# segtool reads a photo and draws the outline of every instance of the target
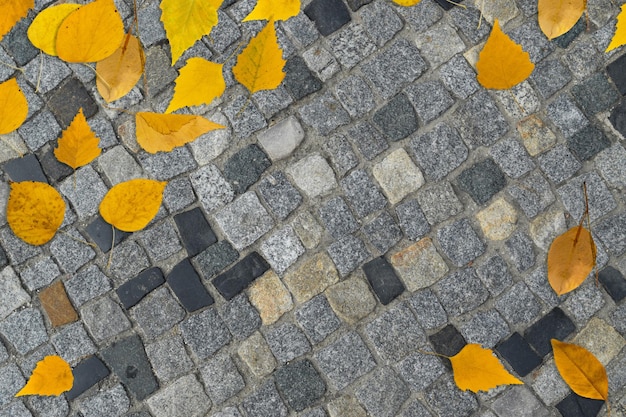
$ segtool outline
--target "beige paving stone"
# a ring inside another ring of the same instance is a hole
[[[276,368],[276,361],[267,343],[259,331],[257,331],[241,343],[237,352],[242,361],[246,364],[254,375],[258,377],[262,377],[271,373]]]
[[[481,42],[481,43],[467,50],[463,55],[470,65],[475,69],[480,53],[484,47],[485,42]]]
[[[524,145],[531,156],[535,156],[545,151],[553,146],[556,142],[556,136],[540,118],[536,115],[532,115],[520,121],[517,125],[517,129],[522,139]]]
[[[293,304],[291,296],[280,279],[274,271],[270,270],[254,282],[249,289],[249,297],[250,301],[258,310],[264,325],[268,325],[275,322],[285,313],[289,311],[293,308]]]
[[[258,135],[258,141],[270,158],[274,161],[286,158],[300,145],[305,136],[304,131],[295,116],[291,116],[277,123]]]
[[[392,255],[390,261],[409,291],[413,292],[431,285],[436,282],[448,272],[448,268],[443,259],[436,250],[430,238],[424,238],[403,250]]]
[[[537,246],[547,252],[552,242],[557,236],[566,231],[566,224],[564,214],[563,212],[557,209],[552,209],[537,216],[530,225],[529,232],[532,239]]]
[[[422,174],[418,167],[414,164],[406,151],[402,148],[400,148],[390,154],[379,163],[375,165],[372,172],[392,205],[399,202],[410,193],[421,187],[424,183],[424,179]]]
[[[25,154],[28,153],[28,149],[22,139],[16,131],[3,135],[2,136],[2,140],[0,140],[0,163],[4,162],[8,160],[20,157]]]
[[[594,317],[588,323],[578,334],[573,340],[573,343],[580,345],[591,352],[605,366],[617,355],[626,344],[624,339],[615,329],[600,318]]]
[[[344,395],[329,402],[327,407],[331,417],[367,417],[367,413],[359,404],[353,396]]]
[[[284,278],[284,282],[298,303],[304,303],[316,295],[322,292],[329,286],[339,281],[339,276],[334,264],[330,258],[324,251],[312,257],[301,264],[294,270],[287,274]]]
[[[484,235],[491,240],[503,240],[509,237],[511,233],[515,230],[515,225],[517,222],[517,213],[514,207],[502,198],[498,198],[486,208],[476,214],[476,216],[479,222]]]
[[[475,0],[474,2],[476,7],[481,10],[483,17],[493,25],[494,20],[498,19],[500,25],[503,26],[518,15],[519,11],[515,3],[509,0]]]
[[[325,293],[331,307],[338,316],[345,321],[352,324],[367,316],[376,307],[376,302],[363,278],[358,276],[358,274],[353,274],[351,277],[328,288]]]
[[[329,193],[332,190],[338,186],[332,169],[321,155],[317,154],[312,154],[287,167],[286,171],[293,179],[297,186],[305,192],[308,197],[312,198]]]
[[[324,230],[309,211],[303,211],[293,220],[292,227],[300,239],[306,249],[313,249],[320,243]]]

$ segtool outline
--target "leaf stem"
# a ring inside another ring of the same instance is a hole
[[[77,242],[96,248],[97,247],[96,244],[80,239],[72,235],[66,231],[64,230],[59,230],[59,233],[61,233]]]

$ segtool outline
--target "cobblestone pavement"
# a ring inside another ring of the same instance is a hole
[[[416,6],[404,9],[384,0],[304,0],[303,13],[276,26],[287,60],[285,82],[275,91],[256,93],[240,115],[247,93],[227,74],[229,88],[222,98],[199,112],[226,126],[170,153],[146,154],[136,145],[132,115],[103,107],[90,69],[44,57],[24,40],[29,20],[22,21],[0,44],[0,61],[24,68],[23,74],[0,64],[0,81],[15,76],[28,97],[31,112],[23,126],[0,142],[2,212],[8,195],[8,181],[45,180],[60,191],[69,204],[63,231],[42,248],[26,245],[14,236],[0,213],[0,416],[164,416],[450,417],[585,416],[606,415],[604,403],[575,396],[557,374],[548,340],[554,337],[586,346],[608,369],[612,416],[626,415],[626,229],[626,151],[622,143],[626,128],[626,57],[622,48],[605,55],[621,0],[588,0],[589,13],[567,34],[550,42],[538,30],[536,0],[494,0],[483,2],[485,18],[498,17],[505,31],[528,51],[537,66],[530,78],[509,92],[488,91],[477,85],[473,64],[491,26],[469,0],[462,9],[442,0],[423,0]],[[584,209],[582,182],[587,183],[592,227],[599,250],[599,286],[590,278],[577,290],[558,299],[546,282],[546,252],[554,237],[577,223]],[[98,203],[112,185],[137,176],[169,181],[159,215],[145,230],[131,234],[117,232],[110,266],[111,230],[98,215]],[[156,0],[139,1],[139,31],[147,52],[147,93],[141,84],[115,106],[163,112],[172,96],[174,77]],[[455,388],[449,363],[422,351],[454,355],[467,342],[490,347],[525,384],[474,395]],[[215,31],[186,54],[223,62],[263,24],[258,22],[240,23],[255,4],[250,0],[225,0]],[[73,117],[81,106],[105,150],[95,162],[73,173],[53,157],[55,140]],[[39,359],[56,352],[74,366],[74,389],[60,397],[14,399]],[[133,1],[117,0],[122,15],[130,22]],[[51,1],[37,0],[38,11]],[[34,90],[43,64],[38,92]]]

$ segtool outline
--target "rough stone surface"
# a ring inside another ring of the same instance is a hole
[[[345,334],[336,341],[323,349],[314,354],[314,358],[323,374],[330,380],[331,385],[335,388],[340,390],[349,385],[361,376],[370,371],[376,366],[375,360],[359,335],[353,331]]]
[[[430,238],[425,238],[403,250],[392,255],[390,259],[392,265],[399,275],[408,290],[412,292],[430,286],[436,282],[447,273],[448,268],[444,261],[437,251]]]
[[[273,271],[269,271],[254,282],[249,289],[249,295],[250,301],[259,312],[262,322],[267,325],[275,322],[285,313],[289,311],[293,308],[293,302],[291,296],[278,276]]]
[[[515,229],[515,225],[517,221],[517,214],[513,206],[509,204],[506,200],[499,198],[491,203],[488,207],[477,213],[477,218],[484,235],[489,239],[494,240],[505,240]]]
[[[287,173],[293,178],[296,185],[305,192],[306,195],[312,198],[329,193],[337,184],[334,174],[326,161],[318,154],[314,154],[300,160],[287,168]]]
[[[376,306],[376,302],[367,285],[364,281],[356,277],[352,277],[336,284],[328,288],[325,292],[325,294],[333,310],[341,319],[350,323],[356,322],[368,315]]]
[[[319,253],[308,260],[302,263],[295,269],[284,276],[283,281],[298,303],[303,303],[322,292],[329,286],[339,281],[339,276],[335,267],[330,258],[324,253]]]
[[[216,214],[215,218],[218,224],[236,249],[240,250],[249,246],[271,229],[274,223],[268,212],[260,202],[256,194],[252,192],[247,192],[242,195],[232,203],[225,207]]]

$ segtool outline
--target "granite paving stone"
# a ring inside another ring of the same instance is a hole
[[[292,297],[283,283],[274,271],[269,270],[251,285],[248,293],[251,304],[258,310],[262,323],[266,325],[274,323],[284,314],[290,311],[293,307],[293,302]]]
[[[441,19],[444,13],[442,9],[433,1],[419,2],[415,7],[395,7],[395,11],[401,15],[414,31],[420,33]]]
[[[495,309],[480,311],[468,319],[460,326],[459,330],[468,343],[476,343],[486,348],[493,348],[499,342],[510,334],[509,326],[499,313]]]
[[[420,189],[417,194],[417,199],[422,210],[426,218],[431,225],[436,225],[461,212],[463,207],[450,183],[446,181],[429,184]]]
[[[157,262],[165,259],[169,257],[183,249],[176,231],[175,227],[171,221],[165,221],[150,227],[142,232],[139,239],[151,259]]]
[[[98,112],[98,105],[83,84],[76,77],[68,77],[61,87],[52,92],[49,97],[48,106],[56,118],[61,128],[66,129],[82,107],[85,118],[89,119]]]
[[[327,135],[339,127],[348,124],[350,120],[350,116],[343,108],[337,100],[329,93],[316,96],[314,100],[299,108],[299,115],[304,123],[314,128],[318,134],[323,136]]]
[[[477,43],[488,36],[491,30],[491,25],[485,20],[482,21],[480,27],[475,23],[481,18],[481,12],[478,8],[471,4],[465,4],[466,7],[453,7],[447,14],[451,19],[451,23],[467,38],[473,43]]]
[[[524,81],[512,87],[510,90],[496,90],[495,95],[499,102],[503,107],[506,114],[515,119],[521,119],[534,113],[540,109],[541,103],[539,97],[531,85],[528,81]]]
[[[356,389],[355,394],[357,398],[368,412],[371,415],[375,417],[390,417],[396,415],[403,403],[410,395],[409,390],[404,382],[395,373],[391,368],[383,367],[374,371],[369,379]]]
[[[79,410],[85,415],[101,416],[112,415],[123,415],[130,407],[130,400],[121,384],[117,384],[110,389],[101,391],[95,395],[88,398],[82,399],[79,403]]]
[[[424,289],[414,293],[408,300],[409,305],[412,309],[417,318],[418,324],[426,330],[431,330],[441,326],[447,322],[447,315],[443,307],[434,292],[430,289]]]
[[[190,177],[191,182],[200,202],[207,213],[211,212],[215,209],[222,207],[234,199],[234,191],[224,178],[219,170],[213,164],[208,164],[195,171]]]
[[[239,345],[237,352],[241,359],[255,376],[261,377],[270,373],[275,369],[276,361],[267,343],[261,333],[257,331]]]
[[[83,306],[80,310],[81,316],[92,337],[98,342],[112,337],[132,327],[129,321],[118,304],[109,297],[106,296]],[[103,322],[100,318],[107,317],[107,321]]]
[[[180,323],[179,328],[185,342],[191,349],[199,359],[205,359],[209,357],[225,345],[229,343],[231,339],[231,335],[227,327],[214,309],[209,308],[197,314],[188,317]]]
[[[313,154],[304,158],[289,166],[286,171],[293,179],[296,186],[303,190],[306,195],[311,198],[327,194],[333,190],[337,185],[337,183],[332,169],[320,154]]]
[[[252,244],[273,227],[274,222],[267,211],[261,204],[257,196],[254,192],[246,192],[218,212],[215,217],[217,223],[224,233],[234,246],[238,250],[244,249]]]
[[[363,78],[357,75],[353,75],[337,83],[335,87],[335,92],[340,102],[352,117],[357,117],[362,116],[375,107],[375,103],[374,96],[370,88]]]
[[[522,282],[518,282],[501,294],[495,303],[495,307],[510,324],[514,326],[521,324],[529,324],[537,318],[541,314],[542,306],[540,302],[530,290],[526,284]]]
[[[96,353],[96,347],[88,336],[84,326],[80,323],[72,323],[72,324],[65,326],[57,333],[51,336],[51,341],[58,354],[66,361],[74,365],[79,360],[92,354]]]
[[[73,208],[80,219],[84,219],[97,213],[99,203],[107,192],[107,188],[95,170],[90,165],[76,170],[72,176],[67,178],[61,183],[59,188],[61,192],[70,202]]]
[[[562,379],[558,378],[559,372],[556,367],[554,361],[551,359],[534,372],[533,371],[532,387],[544,403],[548,405],[553,405],[566,396],[569,391],[569,387],[567,385]]]
[[[288,61],[289,66],[285,67],[297,76],[293,77],[285,77],[284,85],[288,87],[291,83],[293,87],[291,93],[294,98],[300,95],[305,96],[313,93],[321,89],[323,85],[322,81],[328,80],[340,71],[340,65],[330,52],[324,47],[318,45],[314,45],[306,51],[302,53],[302,59],[296,55]]]
[[[523,231],[517,230],[505,243],[509,257],[512,262],[518,271],[522,272],[527,270],[535,265],[536,259],[535,251],[533,243],[529,236],[525,233]]]
[[[488,297],[488,291],[477,277],[474,268],[465,268],[449,274],[440,280],[435,287],[442,305],[449,315],[456,316],[463,314],[481,305]]]
[[[517,219],[517,213],[512,205],[502,198],[497,198],[488,206],[476,214],[478,220],[483,233],[486,238],[493,240],[503,240],[509,237],[516,227]]]
[[[344,3],[339,0],[314,0],[304,9],[304,13],[314,22],[317,29],[324,37],[336,31],[351,20],[349,12]]]
[[[556,296],[547,279],[547,268],[545,265],[527,273],[524,277],[524,282],[533,293],[547,305],[550,307],[556,307],[560,302],[560,298]]]
[[[409,99],[422,123],[427,124],[442,114],[454,104],[454,100],[442,83],[436,80],[429,81],[421,81],[410,85],[404,89],[404,92]]]
[[[366,34],[362,26],[356,22],[352,21],[336,32],[326,38],[333,54],[344,68],[349,69],[353,68],[357,64],[376,50],[376,46],[369,38]]]
[[[584,283],[573,292],[570,295],[561,305],[576,324],[580,326],[585,323],[598,311],[604,306],[605,302],[601,289],[594,284],[590,285],[590,281]]]
[[[239,95],[231,102],[222,109],[225,115],[228,119],[235,134],[241,137],[248,137],[253,133],[262,129],[268,125],[264,117],[255,105],[248,100],[247,95]]]
[[[626,105],[622,99],[618,105],[614,107],[609,116],[609,120],[613,128],[623,137],[626,135]]]
[[[476,398],[471,394],[465,391],[455,390],[455,386],[454,382],[450,376],[447,375],[442,377],[425,390],[425,401],[434,411],[440,415],[452,415],[460,417],[468,417],[479,408]]]
[[[582,162],[590,159],[611,145],[610,141],[606,135],[599,129],[591,125],[590,124],[567,139],[568,147]]]
[[[357,276],[353,276],[330,287],[324,292],[334,312],[344,321],[350,323],[354,323],[366,317],[376,306],[376,302],[365,281]]]
[[[156,392],[156,394],[146,400],[149,410],[157,417],[163,417],[175,415],[201,415],[206,413],[211,407],[211,402],[205,393],[202,386],[193,374],[181,377],[172,383]]]
[[[424,174],[430,180],[438,180],[442,179],[466,160],[468,155],[468,150],[457,130],[444,123],[438,123],[431,132],[417,136],[410,141],[410,145],[413,155]]]
[[[385,211],[383,212],[362,228],[362,232],[366,235],[372,245],[382,254],[384,254],[402,238],[402,233],[399,227],[389,213]]]
[[[279,393],[276,388],[275,384],[271,380],[266,381],[250,394],[243,399],[241,406],[248,415],[252,415],[262,417],[276,416],[277,417],[286,417],[288,414],[288,410],[281,398]]]
[[[466,100],[464,104],[458,108],[454,119],[456,128],[457,128],[466,144],[471,148],[475,148],[481,145],[491,145],[507,132],[509,128],[507,122],[491,97],[485,91],[478,91]]]
[[[555,144],[557,140],[555,135],[541,118],[534,114],[518,122],[517,129],[528,152],[531,156],[535,156],[549,149]]]
[[[412,347],[422,345],[426,340],[426,336],[423,330],[418,325],[412,312],[406,304],[400,304],[380,315],[374,320],[365,326],[365,333],[379,355],[385,363],[392,363],[400,360],[412,351]]]
[[[443,63],[448,61],[456,54],[464,51],[465,47],[464,43],[455,30],[456,29],[441,21],[428,29],[417,39],[416,44],[424,58],[430,63],[431,68],[437,68]]]
[[[285,219],[296,209],[302,204],[303,197],[289,181],[285,175],[280,170],[269,175],[259,182],[258,191],[262,199],[269,207],[273,214],[281,219]]]
[[[607,214],[615,208],[617,204],[613,196],[604,182],[596,172],[589,172],[573,178],[568,183],[557,189],[563,204],[572,217],[576,221],[580,220],[585,211],[585,201],[588,201],[589,213],[589,217],[592,222]],[[583,191],[583,183],[586,187],[586,197]]]
[[[49,340],[49,339],[42,316],[39,310],[35,308],[25,308],[14,312],[4,319],[0,324],[0,333],[20,355],[24,355],[32,351],[39,346]]]
[[[555,45],[547,40],[547,39],[539,27],[538,22],[531,20],[521,25],[507,33],[512,40],[522,46],[523,50],[529,53],[531,61],[535,63],[538,63],[556,49]]]
[[[19,274],[22,282],[30,292],[37,290],[48,285],[57,277],[61,274],[60,270],[51,258],[47,257],[29,265]]]
[[[621,98],[619,92],[610,83],[606,75],[602,73],[597,73],[592,76],[587,78],[579,84],[572,87],[572,95],[586,113],[590,115],[610,110]]]
[[[479,89],[479,85],[476,79],[476,75],[474,71],[463,56],[457,55],[451,59],[439,68],[439,73],[441,80],[447,89],[451,91],[454,96],[463,99],[467,99]],[[494,108],[488,109],[493,112]],[[492,114],[497,116],[497,112]]]
[[[440,360],[433,355],[428,355],[418,352],[414,352],[395,365],[396,370],[402,378],[408,385],[411,390],[419,392],[431,385],[438,377],[445,373],[445,368]]]
[[[366,159],[371,160],[389,147],[389,145],[382,134],[371,124],[363,120],[356,123],[353,127],[348,129],[348,135],[355,144],[359,151]]]
[[[7,416],[16,417],[32,417],[32,414],[22,401],[15,401],[6,406],[2,411],[3,415]],[[15,390],[17,391],[19,388]]]
[[[26,401],[33,411],[33,412],[52,417],[59,417],[68,415],[70,406],[65,398],[61,396],[56,397],[52,396],[48,397],[42,396],[34,396],[27,399]]]
[[[594,316],[580,331],[573,339],[573,342],[583,347],[589,351],[606,367],[622,350],[626,344],[624,338],[612,327],[608,323],[602,319]]]
[[[291,226],[288,225],[277,231],[262,243],[260,248],[264,257],[276,273],[281,274],[285,271],[304,254],[305,249]]]
[[[221,353],[211,358],[201,367],[200,372],[203,381],[207,389],[209,396],[214,404],[220,404],[235,395],[245,387],[245,383],[235,364],[227,353]]]
[[[437,232],[437,239],[445,255],[457,266],[461,267],[474,260],[484,252],[485,248],[485,244],[477,234],[468,219],[461,219],[441,228]]]
[[[558,59],[553,59],[549,60],[544,60],[537,64],[531,75],[530,80],[541,96],[545,99],[549,98],[571,81],[572,75],[568,68]]]
[[[26,382],[19,368],[14,364],[7,364],[1,368],[0,389],[0,406],[7,406],[14,397],[17,392],[23,387]]]
[[[598,222],[594,230],[604,245],[608,248],[609,252],[615,255],[621,255],[626,249],[626,216],[622,214],[617,214],[606,218],[603,220]]]
[[[225,323],[236,340],[243,340],[256,331],[261,326],[261,319],[257,310],[253,307],[248,299],[244,294],[240,294],[227,303],[219,307],[218,311],[220,316]]]
[[[565,145],[558,145],[551,150],[538,157],[539,166],[549,179],[555,183],[559,183],[569,178],[577,172],[581,168],[581,164],[569,150]]]
[[[105,253],[110,251],[112,247],[116,247],[126,238],[131,235],[131,233],[122,231],[109,224],[99,215],[98,215],[85,229],[93,241],[97,244],[101,251]]]
[[[40,248],[30,245],[15,236],[9,227],[6,227],[0,230],[0,241],[8,257],[9,261],[15,264],[20,264],[29,259],[40,254],[41,250]]]
[[[304,138],[304,132],[299,122],[293,115],[282,120],[271,126],[266,130],[258,134],[257,138],[260,145],[272,161],[283,159],[291,155],[300,144]]]
[[[225,268],[236,261],[239,256],[238,252],[226,241],[222,240],[210,246],[205,250],[193,258],[193,263],[198,271],[205,279],[209,279],[213,277]]]
[[[589,121],[582,112],[567,95],[561,94],[547,106],[546,111],[547,116],[566,138],[571,136],[589,124]]]
[[[506,138],[493,146],[490,150],[490,155],[491,157],[505,174],[513,178],[517,178],[521,177],[535,168],[535,164],[526,151],[522,146],[519,141],[513,138]]]
[[[622,96],[626,94],[626,78],[623,73],[623,69],[626,64],[626,57],[623,55],[611,63],[606,67],[607,72],[610,77]]]
[[[430,230],[430,226],[417,200],[411,199],[397,205],[395,209],[399,225],[406,238],[413,241],[416,241],[425,236]]]
[[[138,154],[138,158],[139,162],[147,173],[155,179],[163,181],[171,179],[181,174],[189,172],[197,168],[197,164],[193,158],[191,152],[185,147],[179,147],[169,152],[160,152],[153,155],[142,152]]]
[[[358,164],[358,159],[350,143],[345,135],[336,134],[338,135],[333,135],[327,139],[323,145],[324,150],[329,154],[332,166],[339,178],[343,177],[347,172]]]
[[[284,29],[304,48],[314,42],[319,36],[319,35],[314,24],[303,12],[281,23]]]
[[[37,156],[39,163],[45,174],[50,179],[44,182],[59,182],[73,173],[73,169],[57,160],[52,147],[45,147],[40,150],[39,156]],[[29,168],[28,172],[36,172]]]
[[[512,184],[507,190],[508,194],[514,198],[526,216],[532,219],[554,202],[555,198],[552,192],[550,185],[543,175],[540,174],[539,171],[535,170],[527,176],[520,180],[520,182]]]
[[[339,275],[330,257],[326,253],[321,252],[304,261],[291,271],[284,276],[283,281],[297,302],[303,303],[322,292],[329,286],[339,281]]]
[[[430,237],[426,237],[391,256],[390,261],[392,265],[409,291],[413,292],[419,289],[427,287],[435,283],[448,272],[448,267],[434,245]]]
[[[296,411],[300,411],[312,405],[323,396],[326,390],[326,385],[316,369],[314,367],[310,360],[306,359],[301,361],[288,364],[275,372],[274,376],[278,390],[282,393],[285,398],[288,405]]]
[[[226,162],[223,169],[224,177],[232,184],[234,191],[238,194],[245,192],[251,185],[258,181],[262,174],[271,164],[267,156],[258,146],[253,144],[246,147],[229,158]]]
[[[504,416],[512,414],[519,415],[529,415],[546,417],[550,415],[549,413],[527,387],[514,387],[495,400],[492,405],[493,410],[500,416]]]
[[[461,172],[457,178],[459,188],[469,194],[477,204],[483,204],[489,201],[494,195],[505,187],[506,183],[506,179],[503,173],[497,165],[492,159],[489,158],[476,163],[469,168]]]
[[[345,276],[354,270],[362,263],[370,257],[370,253],[366,247],[364,242],[357,236],[349,234],[329,245],[327,251],[334,263],[341,276]]]
[[[341,323],[331,308],[325,295],[318,295],[302,305],[295,313],[296,320],[312,343],[316,344],[322,341],[340,327]]]
[[[614,144],[598,154],[595,158],[596,166],[604,179],[606,181],[613,187],[621,188],[626,186],[626,171],[622,162],[626,157],[626,151],[621,144]]]
[[[287,363],[307,353],[311,350],[311,346],[303,332],[296,326],[290,323],[277,324],[270,328],[266,331],[265,338],[271,351],[279,363]]]
[[[418,126],[417,115],[406,94],[400,93],[392,99],[384,106],[375,112],[372,119],[374,123],[389,140],[394,141],[398,141],[407,137],[417,130]]]
[[[155,375],[161,383],[166,383],[192,370],[193,364],[186,351],[182,339],[180,335],[173,335],[158,340],[145,346],[146,353],[154,371]]]
[[[378,46],[382,46],[394,37],[395,34],[402,29],[403,23],[401,19],[389,4],[375,2],[371,3],[368,1],[369,4],[359,9],[359,15],[366,32],[374,40]]]
[[[130,315],[137,323],[145,335],[147,339],[154,339],[171,328],[183,319],[185,311],[174,298],[167,287],[163,286],[154,291],[130,310]]]

